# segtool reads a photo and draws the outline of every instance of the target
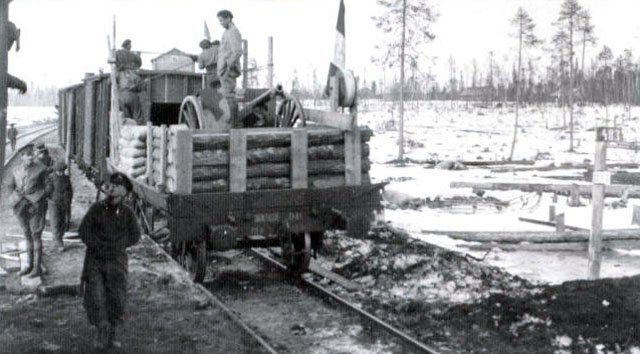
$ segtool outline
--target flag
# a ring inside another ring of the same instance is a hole
[[[330,95],[330,77],[340,75],[344,70],[346,63],[345,34],[345,11],[344,0],[340,0],[337,23],[336,26],[336,36],[334,50],[334,58],[330,64],[325,92],[326,97]]]
[[[205,19],[204,24],[204,38],[205,38],[210,41],[211,39],[211,37],[209,29]]]

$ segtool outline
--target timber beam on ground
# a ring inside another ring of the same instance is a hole
[[[551,231],[454,231],[432,230],[421,230],[421,234],[432,235],[439,235],[448,236],[455,239],[471,242],[485,242],[518,243],[522,242],[535,243],[551,243],[574,242],[589,242],[590,231],[588,230],[557,232]],[[608,230],[601,231],[603,240],[640,240],[640,228]]]
[[[515,172],[538,171],[570,170],[577,169],[593,169],[593,164],[562,164],[557,166],[553,163],[547,165],[537,166],[508,166],[498,167],[490,170],[490,172],[498,173]],[[635,169],[640,166],[636,163],[610,163],[612,164],[607,164],[607,168],[624,168]]]
[[[472,188],[482,190],[518,190],[526,192],[543,192],[563,194],[569,194],[573,188],[573,184],[567,183],[560,184],[546,183],[528,183],[506,182],[479,182],[453,181],[450,185],[451,188]],[[635,198],[640,197],[640,186],[624,185],[614,184],[605,186],[605,197],[620,197],[624,195],[630,198]],[[579,190],[580,196],[587,197],[591,197],[592,189],[592,184],[576,184]]]

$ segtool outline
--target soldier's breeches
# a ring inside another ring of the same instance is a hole
[[[48,207],[49,211],[50,222],[54,238],[61,241],[66,230],[67,220],[67,210],[66,203],[62,202],[50,202]]]
[[[37,248],[41,243],[41,236],[45,226],[47,205],[46,201],[42,201],[36,204],[30,204],[18,209],[14,208],[14,214],[17,218],[27,241],[28,248],[33,249],[34,243]]]

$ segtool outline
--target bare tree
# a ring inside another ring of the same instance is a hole
[[[522,70],[522,58],[523,50],[539,45],[540,41],[534,34],[535,25],[532,19],[529,15],[523,8],[519,8],[516,13],[515,17],[511,21],[512,26],[516,27],[516,36],[518,39],[518,58],[515,82],[515,99],[516,103],[515,110],[514,127],[512,143],[508,160],[512,160],[517,140],[518,123],[519,115],[520,93],[520,82]]]
[[[581,66],[581,70],[584,75],[585,60],[585,56],[587,44],[594,46],[597,42],[597,38],[595,37],[594,30],[595,26],[591,24],[591,17],[589,11],[585,9],[579,13],[579,19],[578,30],[581,36],[582,50]]]
[[[568,94],[569,102],[569,119],[570,141],[569,152],[574,152],[574,138],[573,140],[574,130],[573,103],[574,67],[574,35],[578,28],[580,21],[580,15],[583,10],[581,5],[575,0],[564,0],[561,6],[560,13],[557,24],[566,31],[568,35],[568,40],[566,41],[569,66],[569,90]]]
[[[608,124],[609,119],[608,104],[608,99],[609,83],[611,76],[611,68],[608,63],[613,59],[613,54],[611,50],[608,46],[604,45],[601,51],[598,55],[598,59],[601,63],[601,67],[599,71],[601,72],[602,82],[602,87],[603,99],[605,107],[605,124]]]
[[[406,58],[413,59],[417,62],[423,53],[422,46],[435,38],[430,28],[431,24],[439,17],[426,0],[377,0],[377,4],[384,7],[384,15],[371,17],[377,26],[388,38],[384,39],[385,45],[376,47],[382,51],[382,55],[372,60],[385,66],[391,66],[400,62],[400,101],[399,134],[398,143],[399,147],[398,158],[401,162],[404,158],[404,90],[405,62]]]

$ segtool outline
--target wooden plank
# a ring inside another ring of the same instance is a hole
[[[481,243],[465,245],[463,247],[467,248],[474,251],[485,251],[497,248],[503,251],[549,251],[560,252],[564,251],[585,252],[588,250],[588,244],[584,242],[556,242],[554,243],[520,243],[516,244],[494,243]],[[610,250],[634,250],[640,248],[640,240],[614,240],[608,241],[606,239],[603,243],[603,249]]]
[[[527,242],[531,243],[576,242],[588,242],[589,236],[589,231],[568,231],[564,232],[544,231],[457,231],[435,230],[421,230],[421,234],[445,235],[457,239],[473,242],[495,242],[512,243]],[[609,240],[640,240],[640,229],[635,228],[632,229],[605,230],[602,234],[604,239]]]
[[[292,140],[291,149],[291,187],[294,189],[307,188],[308,184],[308,138],[306,129],[302,128],[292,130],[291,142]]]
[[[339,129],[343,131],[347,131],[352,130],[353,124],[353,118],[351,115],[342,113],[325,111],[315,109],[303,108],[308,122],[311,121],[321,125],[327,126]]]
[[[361,285],[350,280],[340,275],[329,270],[323,268],[314,261],[312,259],[309,265],[309,270],[314,273],[330,280],[350,291],[355,291],[363,289]]]
[[[603,221],[603,215],[605,192],[605,184],[601,183],[594,183],[592,189],[592,209],[591,230],[589,240],[589,246],[588,279],[593,280],[598,279],[600,275],[602,245],[603,235],[602,229]],[[597,172],[606,171],[606,156],[607,142],[602,140],[600,134],[597,134],[595,155],[594,162],[594,176]],[[598,129],[598,133],[602,130]]]
[[[85,164],[90,165],[92,164],[92,160],[94,144],[94,131],[95,127],[94,123],[95,119],[95,108],[96,104],[95,95],[95,81],[87,77],[85,81],[85,85],[84,90],[85,90],[84,125],[83,156],[82,158]]]
[[[153,186],[153,163],[152,165],[153,159],[153,129],[152,122],[148,121],[146,126],[147,130],[146,149],[146,183],[151,186]]]
[[[566,231],[565,220],[565,215],[564,213],[561,213],[557,214],[555,219],[556,219],[555,225],[557,233],[558,232],[564,232]]]
[[[191,131],[181,126],[171,126],[176,128],[175,135],[177,147],[175,151],[176,181],[176,187],[175,194],[191,194],[192,190],[193,157],[193,149],[192,151],[193,144]]]
[[[473,188],[487,190],[519,190],[527,192],[538,192],[561,193],[568,194],[571,190],[571,184],[535,183],[499,182],[479,182],[453,181],[450,185],[451,188]],[[605,197],[620,197],[628,190],[628,198],[636,198],[640,197],[640,186],[633,186],[612,184],[605,186]],[[591,197],[593,187],[589,184],[579,184],[580,195],[586,197]]]
[[[362,181],[361,176],[361,138],[359,129],[357,129],[357,108],[355,105],[350,109],[352,118],[352,129],[344,133],[345,147],[345,180],[347,185],[360,185]]]
[[[534,219],[523,217],[519,217],[518,220],[521,221],[530,223],[535,224],[543,225],[547,226],[556,227],[557,223],[553,221],[546,221]],[[587,231],[589,230],[585,228],[575,227],[577,226],[564,225],[564,228],[568,230],[579,231]],[[556,215],[554,214],[554,216],[558,216]]]
[[[229,187],[231,192],[242,192],[246,191],[247,173],[247,163],[246,156],[247,138],[246,131],[241,129],[232,129],[229,133],[229,152],[230,156],[229,173]]]
[[[160,140],[160,170],[159,168],[161,179],[160,177],[161,182],[155,186],[159,187],[156,189],[162,190],[166,185],[165,181],[166,175],[168,146],[167,126],[163,124],[160,128],[161,135]]]

